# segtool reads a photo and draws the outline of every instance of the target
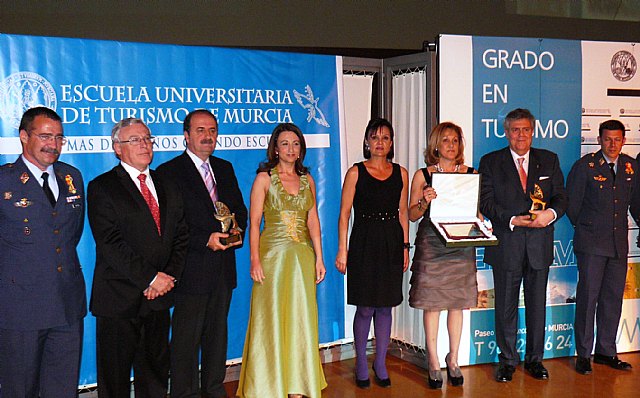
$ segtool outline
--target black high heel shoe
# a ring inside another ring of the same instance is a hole
[[[390,378],[387,378],[383,379],[379,378],[375,369],[375,363],[374,365],[373,363],[372,368],[374,372],[374,379],[377,385],[384,388],[387,388],[391,386],[391,383]]]
[[[434,389],[438,389],[442,388],[443,381],[441,371],[439,370],[428,370],[428,384],[430,388]]]
[[[461,372],[459,367],[456,366],[452,372],[449,363],[450,354],[446,354],[445,361],[448,379],[452,386],[462,386],[464,382],[464,378]]]
[[[357,376],[355,379],[356,386],[359,388],[364,389],[368,389],[370,386],[370,379],[368,378],[363,380],[357,379]]]

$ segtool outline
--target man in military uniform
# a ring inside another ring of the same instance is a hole
[[[85,284],[76,249],[82,233],[84,220],[84,192],[82,176],[76,168],[58,161],[62,146],[65,142],[60,116],[50,108],[38,107],[25,111],[18,130],[23,153],[15,162],[0,168],[0,327],[0,397],[76,397],[83,335],[83,319],[86,314]]]
[[[623,124],[615,119],[600,123],[598,141],[601,148],[598,152],[585,155],[573,165],[566,182],[569,199],[568,216],[575,228],[573,243],[578,265],[579,277],[576,296],[575,331],[577,357],[576,372],[589,375],[592,371],[590,359],[594,341],[594,316],[597,320],[597,336],[593,363],[604,364],[620,370],[630,370],[632,365],[617,358],[615,339],[620,317],[627,267],[628,241],[628,225],[627,214],[633,195],[638,196],[638,166],[636,160],[620,152],[625,142],[625,129]],[[631,209],[634,219],[638,220],[638,210],[633,205]]]

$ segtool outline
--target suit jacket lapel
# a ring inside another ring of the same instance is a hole
[[[540,175],[541,163],[536,155],[538,154],[534,149],[530,149],[529,162],[528,172],[527,177],[527,197],[529,194],[529,192],[534,192],[534,185],[538,182]]]
[[[114,168],[114,169],[123,187],[131,196],[134,200],[136,204],[142,208],[147,210],[150,218],[152,219],[152,216],[148,206],[136,184],[132,181],[131,177],[123,167],[120,164]]]

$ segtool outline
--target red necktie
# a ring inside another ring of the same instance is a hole
[[[522,157],[517,159],[518,163],[518,171],[522,188],[524,193],[526,193],[527,181],[527,175],[525,171],[523,166],[525,159],[526,158]]]
[[[148,206],[158,230],[158,234],[161,235],[160,220],[160,216],[159,207],[156,201],[148,187],[146,183],[147,174],[141,174],[137,177],[140,181],[140,188],[142,195]]]

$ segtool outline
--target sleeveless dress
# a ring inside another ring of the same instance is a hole
[[[265,276],[263,283],[253,283],[248,327],[245,342],[237,397],[285,397],[289,394],[302,394],[307,397],[321,397],[321,390],[327,386],[324,376],[319,354],[318,315],[316,296],[315,255],[307,226],[307,213],[315,204],[306,174],[300,177],[300,188],[297,195],[291,195],[284,188],[275,167],[271,172],[271,183],[264,202],[264,228],[260,237],[260,257]]]
[[[409,293],[409,305],[414,308],[435,311],[476,307],[477,303],[477,289],[475,247],[447,248],[440,240],[431,223],[428,209],[419,225],[415,242],[415,251],[411,268],[412,274],[410,281],[411,287]],[[427,184],[431,184],[431,176],[425,167],[422,170]],[[473,173],[474,169],[469,167],[467,173]]]
[[[348,304],[373,307],[392,307],[400,304],[403,300],[402,289],[404,253],[404,234],[399,219],[399,205],[403,184],[400,166],[394,163],[391,176],[384,180],[379,180],[370,175],[363,163],[357,163],[358,177],[353,203],[354,213],[354,221],[350,237],[347,261],[347,270]]]

